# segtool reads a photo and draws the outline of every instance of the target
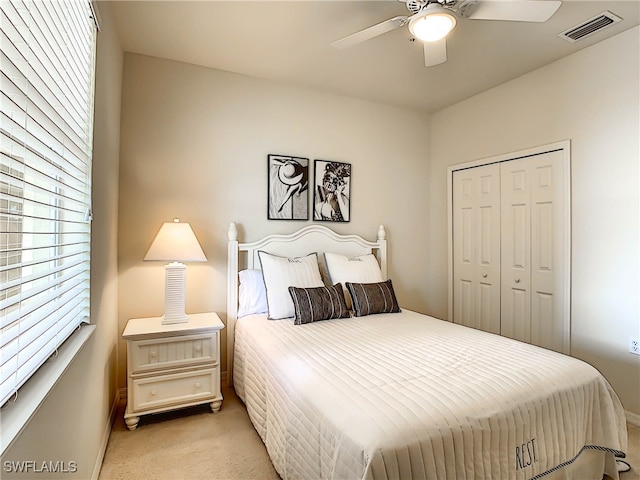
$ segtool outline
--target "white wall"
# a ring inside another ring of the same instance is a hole
[[[2,471],[1,478],[67,478],[88,479],[97,475],[110,429],[113,409],[117,402],[117,249],[117,226],[120,96],[123,54],[117,37],[112,29],[108,4],[100,3],[103,20],[98,38],[96,75],[93,177],[93,199],[94,219],[92,227],[91,290],[91,322],[96,325],[96,331],[80,352],[26,427],[2,458],[2,465],[7,461],[63,462],[69,468],[70,462],[75,462],[78,470],[74,473],[43,474],[31,472],[21,475]]]
[[[427,285],[430,313],[443,318],[447,317],[447,257],[446,176],[447,166],[564,140],[571,139],[572,167],[572,321],[571,354],[586,360],[600,370],[613,385],[628,412],[640,416],[640,357],[627,353],[628,337],[640,335],[639,290],[639,194],[640,82],[639,49],[640,29],[636,27],[577,53],[434,114],[431,120],[429,223],[429,281]]]
[[[209,260],[206,264],[189,264],[187,271],[187,313],[214,310],[224,318],[226,307],[226,273],[227,231],[230,220],[239,223],[241,241],[251,241],[268,233],[293,231],[311,222],[267,220],[267,155],[273,153],[352,163],[351,223],[331,225],[341,232],[353,232],[374,240],[380,222],[389,228],[391,279],[404,306],[425,310],[427,302],[421,287],[427,258],[410,253],[424,248],[427,229],[425,221],[428,137],[428,116],[369,102],[280,85],[266,81],[181,63],[126,53],[123,86],[119,248],[120,288],[120,332],[129,318],[163,315],[164,266],[142,260],[161,223],[176,217],[190,222]],[[121,343],[120,383],[125,386],[124,347]],[[226,355],[223,347],[223,370],[226,370]]]

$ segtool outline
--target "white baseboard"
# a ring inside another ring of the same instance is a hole
[[[116,391],[105,427],[103,431],[102,439],[92,474],[92,480],[98,480],[99,475],[106,451],[109,438],[118,408],[120,401],[120,391]]]
[[[640,415],[625,410],[625,414],[627,422],[633,425],[638,426],[640,427]]]

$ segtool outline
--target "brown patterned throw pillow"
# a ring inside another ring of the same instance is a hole
[[[354,310],[354,315],[358,317],[372,314],[383,313],[394,313],[401,312],[393,289],[391,280],[378,283],[356,283],[346,282],[346,286],[351,296]]]
[[[302,288],[290,286],[289,292],[293,301],[295,312],[294,324],[299,325],[324,320],[349,317],[350,313],[346,306],[343,291],[340,283],[332,286]]]

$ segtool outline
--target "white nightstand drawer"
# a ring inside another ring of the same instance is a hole
[[[148,377],[133,380],[133,406],[136,411],[148,410],[175,404],[188,404],[199,400],[216,398],[219,387],[219,373],[218,368],[181,373],[157,377]]]
[[[216,334],[205,334],[203,335],[150,339],[131,342],[132,346],[131,359],[133,373],[207,363],[217,363]]]

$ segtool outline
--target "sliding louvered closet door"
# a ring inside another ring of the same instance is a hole
[[[453,172],[453,321],[562,352],[568,352],[567,261],[565,249],[568,232],[565,207],[567,192],[565,180],[565,168],[562,149],[527,157],[485,165]]]

